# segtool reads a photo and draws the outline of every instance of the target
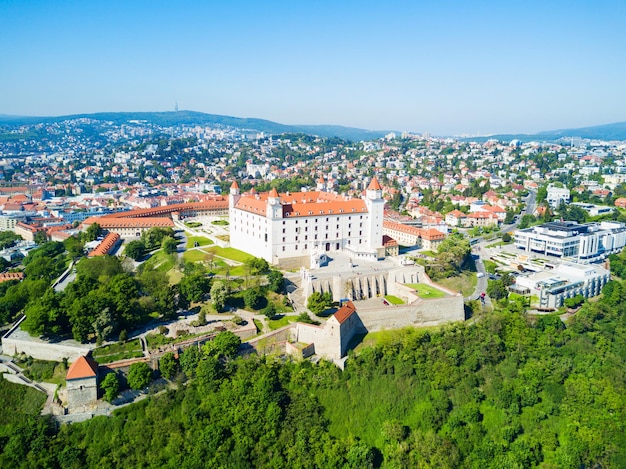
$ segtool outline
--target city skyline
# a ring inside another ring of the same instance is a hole
[[[115,111],[166,111],[176,107],[215,114],[266,119],[287,124],[332,124],[370,129],[427,132],[437,135],[524,133],[604,124],[626,120],[623,109],[626,101],[624,49],[626,5],[609,1],[591,5],[568,2],[526,2],[522,5],[503,5],[496,2],[444,2],[429,6],[397,1],[380,5],[373,2],[317,2],[313,5],[271,3],[259,5],[241,1],[225,3],[188,1],[174,6],[166,2],[96,3],[0,2],[0,42],[9,46],[3,52],[4,73],[0,74],[0,114],[47,116]]]

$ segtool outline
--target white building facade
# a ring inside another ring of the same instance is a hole
[[[554,209],[558,208],[561,202],[568,204],[570,201],[570,190],[566,188],[556,186],[550,183],[547,188],[547,194],[546,199],[550,206]]]
[[[312,191],[280,194],[274,189],[268,193],[259,194],[253,193],[241,194],[236,182],[231,186],[229,199],[230,239],[231,246],[267,260],[270,264],[277,264],[287,259],[319,256],[324,253],[345,252],[356,258],[375,260],[384,256],[382,225],[384,206],[380,184],[373,178],[363,199],[350,198],[322,191]]]
[[[536,273],[528,276],[519,276],[516,281],[516,287],[527,287],[530,294],[539,298],[539,306],[543,308],[558,308],[563,305],[565,299],[581,295],[586,298],[594,297],[600,294],[603,287],[610,279],[610,272],[602,267],[567,263],[561,263],[553,271]]]
[[[515,246],[527,252],[533,252],[560,258],[565,258],[577,263],[586,264],[603,261],[610,254],[620,252],[626,244],[626,228],[623,223],[613,222],[607,222],[584,224],[579,224],[575,222],[567,221],[565,222],[552,222],[515,232]]]

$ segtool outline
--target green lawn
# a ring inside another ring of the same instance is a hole
[[[225,226],[229,225],[229,222],[227,220],[223,220],[223,219],[221,220],[215,220],[211,222],[214,225]]]
[[[385,298],[388,302],[394,305],[400,305],[405,303],[403,300],[393,295],[386,295]]]
[[[138,339],[134,339],[126,342],[120,342],[105,346],[96,348],[93,352],[93,357],[98,363],[103,364],[125,359],[138,358],[143,356],[141,346]]]
[[[205,237],[201,236],[188,236],[187,239],[186,249],[190,249],[194,247],[195,247],[195,243],[197,242],[199,246],[204,246],[214,244],[213,241]]]
[[[414,289],[419,296],[424,299],[429,298],[441,298],[445,296],[445,293],[440,290],[429,285],[423,284],[418,284],[412,283],[414,284],[404,284],[407,286]]]
[[[482,261],[486,271],[493,274],[498,266],[498,264],[496,262],[486,259]]]
[[[177,285],[181,281],[184,276],[184,275],[180,270],[176,269],[170,269],[167,273],[169,280],[170,285]]]
[[[207,255],[208,254],[201,250],[192,250],[190,251],[185,251],[183,255],[183,259],[188,262],[198,262],[203,261],[206,259]]]
[[[467,296],[471,295],[474,292],[477,282],[476,272],[468,272],[466,271],[461,274],[456,276],[443,279],[437,280],[437,283],[453,291],[461,291],[462,295]]]
[[[268,322],[271,330],[275,330],[287,325],[293,322],[296,322],[297,318],[296,316],[284,316],[277,320],[269,320]]]
[[[153,253],[149,259],[145,261],[144,265],[144,269],[155,269],[159,271],[166,272],[173,268],[175,264],[175,256],[166,253],[162,250],[158,250]]]
[[[249,254],[231,247],[224,248],[217,246],[212,247],[207,250],[217,256],[233,260],[239,262],[245,262],[249,258],[254,257]]]

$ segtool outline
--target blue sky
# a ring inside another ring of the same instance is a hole
[[[177,100],[179,108],[240,117],[257,117],[288,124],[335,124],[372,129],[394,129],[445,135],[529,132],[626,121],[626,2],[622,1],[405,1],[209,1],[62,1],[0,0],[0,114],[27,115],[59,115],[108,111],[172,111]]]

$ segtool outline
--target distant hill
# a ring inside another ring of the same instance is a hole
[[[114,112],[48,117],[23,117],[0,115],[0,123],[15,124],[31,124],[39,122],[58,122],[69,119],[88,118],[96,120],[109,121],[119,124],[133,120],[142,120],[163,126],[172,126],[184,124],[219,124],[245,130],[263,132],[267,134],[302,133],[324,137],[337,137],[342,139],[355,141],[376,139],[385,136],[390,131],[376,131],[354,128],[332,125],[286,125],[263,119],[249,118],[243,118],[190,111],[170,112]]]
[[[626,140],[626,122],[615,123],[595,126],[572,129],[564,129],[540,132],[535,134],[501,134],[477,138],[468,138],[462,140],[469,141],[485,141],[491,139],[495,139],[504,141],[508,141],[517,139],[523,142],[538,141],[554,141],[565,138],[574,137],[611,141],[612,140]]]

